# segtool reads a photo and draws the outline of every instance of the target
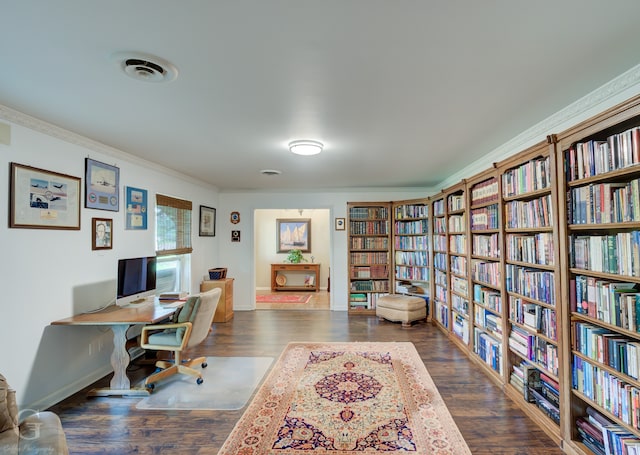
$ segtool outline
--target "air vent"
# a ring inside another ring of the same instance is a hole
[[[259,171],[261,174],[269,176],[277,175],[281,174],[281,171],[277,170],[274,170],[267,169]]]
[[[115,53],[113,58],[124,72],[129,76],[135,79],[147,82],[169,82],[173,80],[177,77],[178,72],[175,66],[164,60],[154,56],[134,53]]]

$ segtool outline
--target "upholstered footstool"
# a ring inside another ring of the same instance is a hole
[[[378,298],[376,306],[376,316],[380,319],[385,319],[394,322],[401,322],[404,329],[410,327],[412,322],[426,319],[427,315],[426,304],[425,300],[421,297],[396,294],[390,294]]]

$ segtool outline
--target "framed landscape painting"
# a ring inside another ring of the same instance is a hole
[[[311,219],[277,219],[277,253],[285,253],[297,249],[304,253],[311,253]]]

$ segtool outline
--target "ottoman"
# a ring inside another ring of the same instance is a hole
[[[422,297],[396,294],[390,294],[378,298],[376,306],[376,316],[380,319],[385,319],[394,322],[401,322],[404,329],[410,327],[412,322],[426,319],[427,315],[426,302]]]

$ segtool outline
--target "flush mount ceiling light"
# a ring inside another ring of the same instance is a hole
[[[323,149],[323,144],[320,142],[312,140],[297,140],[289,143],[289,150],[295,154],[308,156],[309,155],[315,155],[320,153]]]
[[[178,74],[178,70],[175,66],[163,59],[151,55],[138,53],[123,53],[114,53],[112,58],[119,66],[124,73],[135,79],[146,82],[169,82],[175,80]]]

